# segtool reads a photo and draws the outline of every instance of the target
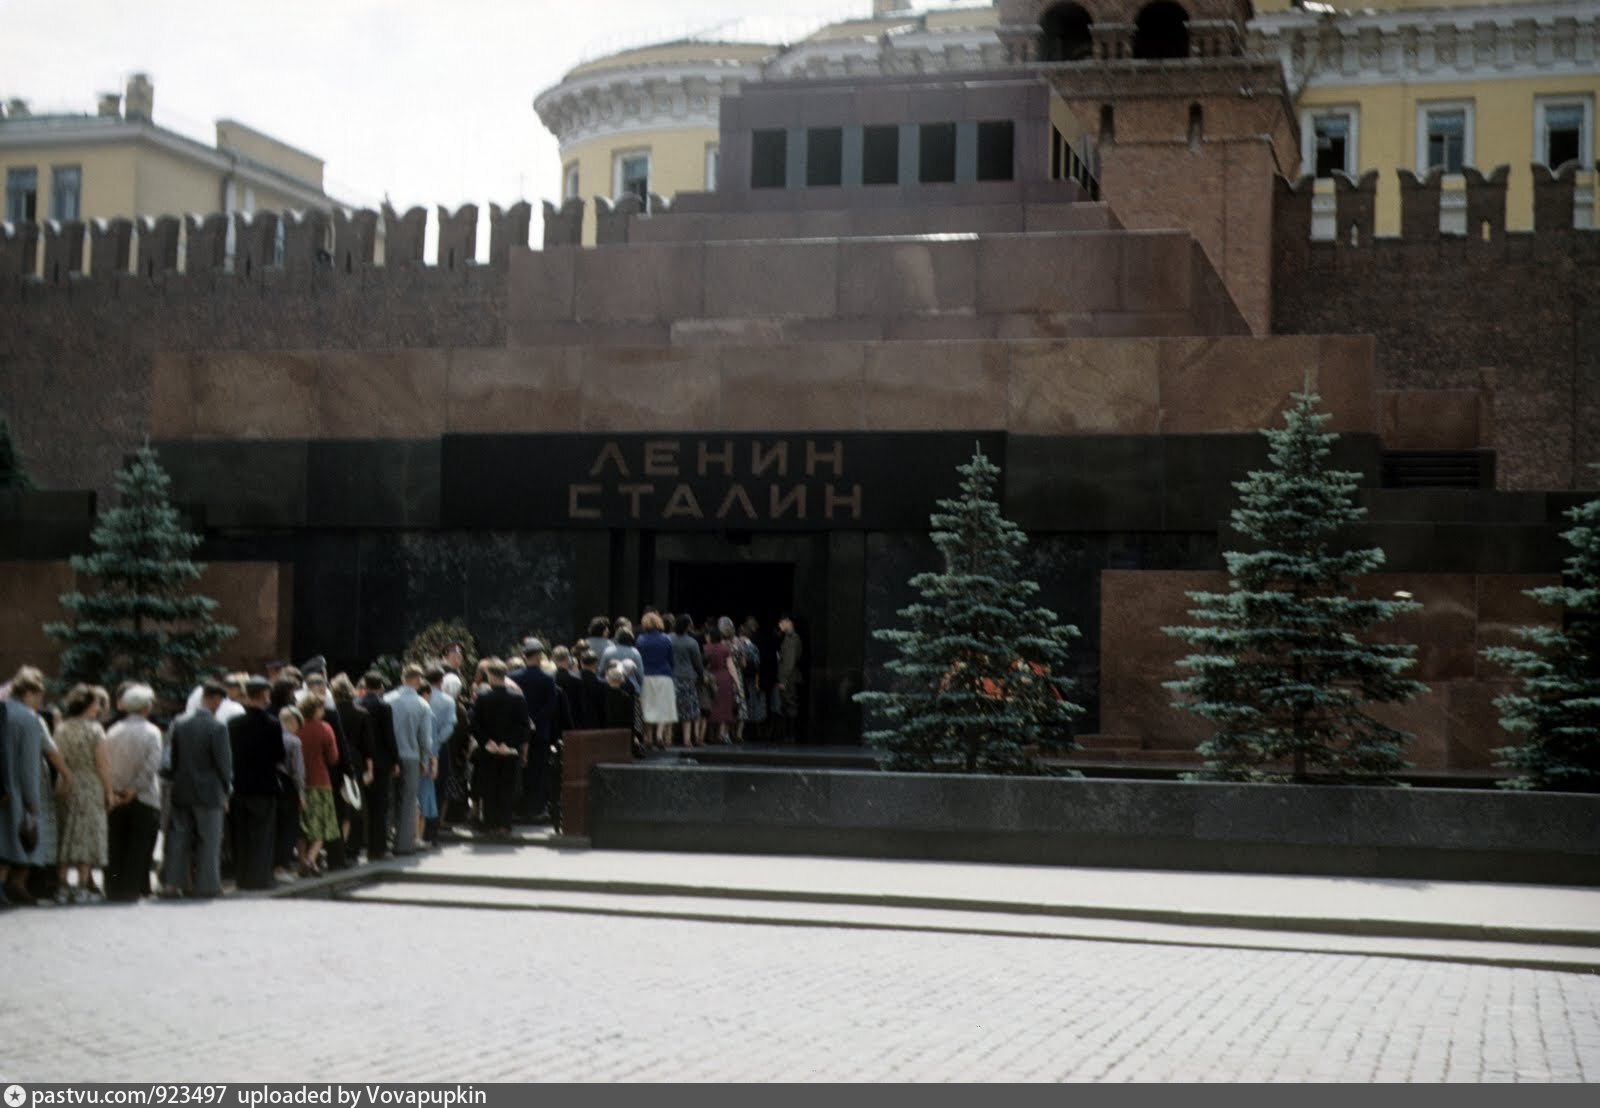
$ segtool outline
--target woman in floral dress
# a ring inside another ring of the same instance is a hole
[[[114,798],[110,782],[109,765],[104,747],[105,733],[98,720],[109,703],[109,695],[100,688],[79,684],[68,694],[64,706],[65,719],[55,733],[53,741],[70,772],[70,785],[58,806],[58,880],[57,901],[82,903],[104,897],[93,881],[91,868],[107,864],[107,812]],[[79,880],[75,890],[68,889],[68,870],[76,866]]]

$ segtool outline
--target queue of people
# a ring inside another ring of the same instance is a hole
[[[647,609],[640,620],[594,618],[582,639],[550,649],[530,635],[504,658],[484,658],[469,676],[458,644],[425,665],[407,665],[393,689],[379,672],[330,677],[320,656],[299,667],[274,662],[264,674],[221,673],[197,686],[168,727],[156,725],[157,696],[148,684],[129,681],[115,692],[83,683],[49,704],[44,673],[24,666],[0,692],[0,905],[75,904],[150,896],[206,898],[222,894],[226,877],[240,890],[259,890],[368,860],[407,856],[437,846],[442,828],[463,824],[482,834],[507,834],[515,823],[549,821],[554,797],[552,758],[565,731],[623,727],[633,733],[636,752],[719,742],[793,741],[799,708],[802,644],[788,616],[764,650],[755,619],[697,622]]]

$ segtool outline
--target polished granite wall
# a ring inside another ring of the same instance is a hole
[[[706,343],[341,351],[235,351],[155,356],[152,378],[152,437],[161,440],[428,440],[443,434],[621,432],[956,430],[1005,429],[1019,434],[1068,436],[1245,433],[1278,424],[1291,392],[1310,386],[1322,395],[1331,431],[1374,432],[1379,424],[1371,339],[1360,336],[1249,337],[1244,336],[879,342],[874,340],[791,342],[756,338],[727,344]]]
[[[1419,769],[1484,772],[1491,767],[1494,747],[1509,745],[1512,737],[1500,727],[1493,699],[1514,687],[1508,672],[1482,657],[1482,648],[1514,643],[1513,627],[1551,623],[1551,611],[1523,595],[1526,589],[1557,584],[1557,576],[1536,574],[1382,573],[1363,578],[1359,590],[1366,595],[1388,596],[1399,590],[1409,591],[1424,607],[1373,633],[1376,640],[1417,644],[1417,663],[1408,675],[1428,683],[1432,691],[1402,706],[1374,706],[1372,716],[1416,735],[1406,755]],[[1191,623],[1189,591],[1226,591],[1227,576],[1219,571],[1124,572],[1120,568],[1104,574],[1101,581],[1100,733],[1092,745],[1128,758],[1187,759],[1210,732],[1204,719],[1171,707],[1172,695],[1162,684],[1177,677],[1176,661],[1190,651],[1182,641],[1162,633],[1161,627]]]

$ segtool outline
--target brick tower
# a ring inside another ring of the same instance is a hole
[[[1298,177],[1299,149],[1291,102],[1279,62],[1245,54],[1245,25],[1251,14],[1250,0],[1000,0],[1000,34],[1012,63],[1044,72],[1084,133],[1092,137],[1101,194],[1129,229],[1185,228],[1202,244],[1255,334],[1267,333],[1271,317],[1271,263],[1274,174]]]

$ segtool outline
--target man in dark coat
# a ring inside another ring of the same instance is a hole
[[[376,745],[370,714],[356,702],[357,691],[346,675],[341,674],[330,683],[335,705],[334,714],[349,742],[350,772],[363,793],[362,809],[348,809],[348,826],[341,824],[344,835],[344,858],[347,865],[354,865],[368,840],[365,831],[365,789],[373,778]]]
[[[565,702],[567,714],[563,722],[564,729],[577,730],[589,729],[595,725],[588,720],[585,714],[585,701],[581,677],[576,671],[570,651],[565,647],[557,647],[551,657],[556,667],[555,680]]]
[[[530,739],[530,720],[526,700],[506,686],[506,665],[497,659],[491,659],[485,667],[490,688],[478,696],[470,712],[469,725],[479,745],[475,758],[474,792],[482,799],[482,827],[488,832],[507,832],[511,830],[517,775],[521,767],[527,764]]]
[[[168,741],[171,810],[163,861],[164,881],[163,895],[189,894],[199,898],[221,895],[220,865],[223,824],[234,782],[230,729],[215,716],[228,693],[216,680],[203,683],[200,707],[179,717],[169,730]]]
[[[584,721],[581,726],[593,729],[600,729],[606,726],[606,713],[607,684],[598,672],[598,658],[592,652],[586,651],[580,656],[580,702],[583,707],[582,716]]]
[[[548,810],[546,773],[550,746],[557,736],[557,725],[559,706],[559,688],[554,679],[541,668],[546,653],[542,641],[529,639],[524,642],[525,667],[507,674],[508,678],[522,691],[533,726],[533,734],[523,775],[523,793],[521,805],[524,816],[535,823],[548,818]]]
[[[281,723],[268,709],[271,683],[259,675],[246,682],[246,707],[243,714],[235,717],[228,725],[234,781],[230,809],[237,886],[241,889],[266,889],[273,885],[272,869],[278,786],[277,766],[286,756]]]
[[[363,807],[368,831],[368,861],[378,861],[388,856],[388,818],[391,780],[400,774],[400,760],[394,732],[392,708],[382,699],[386,681],[376,671],[365,674],[362,680],[363,695],[358,703],[370,716],[373,735],[372,778],[364,787]]]

